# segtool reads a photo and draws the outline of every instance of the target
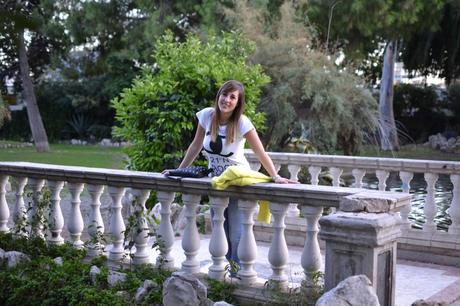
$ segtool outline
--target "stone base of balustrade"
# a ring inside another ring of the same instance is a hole
[[[456,237],[445,232],[441,232],[429,233],[414,229],[403,232],[403,236],[398,241],[398,258],[403,259],[451,266],[460,267],[460,237]]]
[[[430,233],[417,229],[402,231],[402,237],[398,238],[398,258],[408,260],[438,264],[451,266],[460,267],[460,237],[443,232],[438,231],[434,233]],[[303,247],[306,235],[306,219],[295,217],[286,217],[285,222],[286,226],[285,231],[287,245]],[[254,227],[254,234],[257,241],[271,242],[273,231],[271,225],[255,221]],[[320,248],[324,250],[324,241],[319,240]]]

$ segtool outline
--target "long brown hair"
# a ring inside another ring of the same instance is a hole
[[[219,121],[221,115],[218,103],[220,95],[224,94],[228,94],[229,92],[238,91],[238,100],[237,105],[233,111],[231,116],[227,124],[226,131],[226,143],[229,144],[234,142],[238,131],[238,125],[240,118],[244,111],[245,105],[245,100],[244,89],[243,84],[235,80],[229,80],[222,85],[218,91],[216,96],[215,105],[215,110],[212,117],[211,126],[211,137],[213,142],[215,142],[217,138],[218,131]]]

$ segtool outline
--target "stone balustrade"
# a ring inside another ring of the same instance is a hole
[[[422,174],[426,183],[426,197],[423,209],[425,220],[422,230],[413,228],[409,216],[412,207],[410,203],[400,211],[403,234],[399,241],[403,244],[422,247],[442,248],[438,253],[443,253],[443,249],[460,250],[460,241],[459,237],[460,231],[460,162],[423,160],[388,158],[360,157],[347,156],[268,152],[278,170],[283,164],[289,172],[291,178],[297,179],[299,171],[303,168],[307,170],[310,175],[312,185],[319,185],[319,176],[322,170],[328,170],[332,178],[332,186],[339,186],[341,178],[344,172],[351,173],[354,181],[352,187],[363,188],[363,178],[367,173],[375,175],[378,180],[378,190],[387,190],[387,181],[391,172],[396,173],[400,178],[402,192],[409,193],[411,186],[411,181],[416,173]],[[434,222],[438,210],[435,200],[436,183],[440,175],[448,175],[453,186],[451,203],[448,211],[451,221],[447,232],[438,230]],[[247,150],[246,155],[253,169],[258,169],[260,165],[253,151]],[[292,204],[287,216],[298,216],[298,209]]]
[[[62,235],[64,225],[66,225],[71,243],[77,248],[87,247],[89,257],[101,254],[101,241],[96,238],[102,235],[108,236],[107,247],[109,260],[116,263],[124,260],[126,242],[124,234],[127,226],[122,215],[123,197],[128,187],[132,196],[130,212],[136,216],[134,236],[135,253],[133,259],[134,264],[152,263],[152,251],[148,246],[148,228],[146,223],[145,204],[150,192],[156,192],[157,199],[161,204],[161,222],[159,226],[158,233],[163,243],[156,261],[156,265],[172,269],[175,259],[170,255],[174,240],[174,234],[170,218],[171,212],[171,205],[175,198],[175,193],[181,193],[187,221],[182,237],[182,247],[186,258],[182,265],[182,270],[191,273],[197,273],[200,269],[200,264],[196,258],[197,253],[200,248],[200,236],[196,224],[196,209],[203,196],[207,196],[214,211],[212,222],[213,226],[209,247],[212,264],[207,272],[210,278],[222,280],[225,276],[225,255],[228,248],[223,226],[225,209],[231,197],[238,198],[243,221],[243,230],[238,252],[241,262],[241,268],[238,274],[241,284],[249,287],[258,279],[253,264],[257,256],[257,243],[253,234],[254,216],[259,200],[270,200],[270,209],[273,216],[271,245],[267,260],[272,269],[271,281],[283,287],[287,285],[288,281],[285,270],[289,252],[284,235],[285,222],[288,207],[294,203],[301,209],[307,225],[304,247],[300,263],[307,278],[319,270],[323,265],[317,236],[320,230],[318,223],[325,208],[337,208],[342,198],[346,196],[363,194],[367,197],[379,196],[390,199],[388,206],[389,210],[397,211],[409,204],[409,195],[400,193],[372,191],[356,188],[349,188],[295,184],[285,185],[270,183],[263,183],[245,187],[230,187],[225,190],[216,190],[212,188],[209,178],[172,180],[156,173],[39,164],[23,162],[0,162],[0,232],[9,232],[21,221],[34,219],[38,222],[30,222],[30,234],[42,237],[52,244],[60,244],[64,242]],[[111,199],[111,215],[109,223],[105,225],[100,212],[100,197],[105,188]],[[91,198],[90,222],[84,224],[80,208],[81,202],[80,196],[85,187]],[[59,198],[65,183],[72,199],[69,218],[64,220]],[[44,219],[44,209],[40,203],[40,193],[45,183],[51,194],[49,206],[49,218]],[[10,180],[15,197],[15,203],[8,204],[5,196],[7,180]],[[31,208],[28,212],[24,199],[25,188],[31,192]],[[86,227],[89,238],[89,243],[84,244],[82,233]],[[15,205],[11,215],[9,207]],[[13,222],[12,228],[7,226]]]

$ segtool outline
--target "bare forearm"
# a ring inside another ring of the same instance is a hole
[[[179,167],[179,168],[183,168],[191,165],[198,155],[201,149],[201,145],[194,144],[192,143],[187,150],[185,155]]]

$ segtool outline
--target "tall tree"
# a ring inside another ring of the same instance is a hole
[[[449,85],[452,81],[460,76],[460,1],[449,0],[445,2],[442,11],[442,17],[439,28],[431,31],[422,30],[417,32],[404,42],[402,53],[402,59],[406,68],[415,71],[420,71],[423,75],[436,74],[445,79],[446,84]]]
[[[409,37],[415,32],[424,29],[435,29],[438,25],[444,0],[376,0],[372,1],[360,0],[333,0],[329,1],[317,0],[311,0],[306,10],[310,19],[319,29],[324,41],[333,41],[335,45],[342,49],[350,59],[364,59],[381,45],[385,45],[380,91],[379,107],[382,136],[381,147],[385,150],[398,150],[399,146],[393,112],[393,88],[394,66],[398,53],[398,47],[400,43]]]
[[[50,3],[46,1],[22,1],[4,0],[2,4],[2,13],[0,20],[0,25],[2,29],[0,37],[2,44],[0,47],[0,53],[2,56],[2,80],[4,76],[14,77],[17,82],[20,78],[30,126],[36,149],[39,152],[45,152],[49,150],[47,135],[42,121],[34,90],[34,81],[31,77],[37,77],[49,61],[49,55],[50,45],[44,36],[40,34],[40,20],[44,15],[43,5]],[[24,34],[26,30],[30,39],[29,48],[33,50],[28,52]],[[37,56],[34,67],[29,65],[29,56]]]

